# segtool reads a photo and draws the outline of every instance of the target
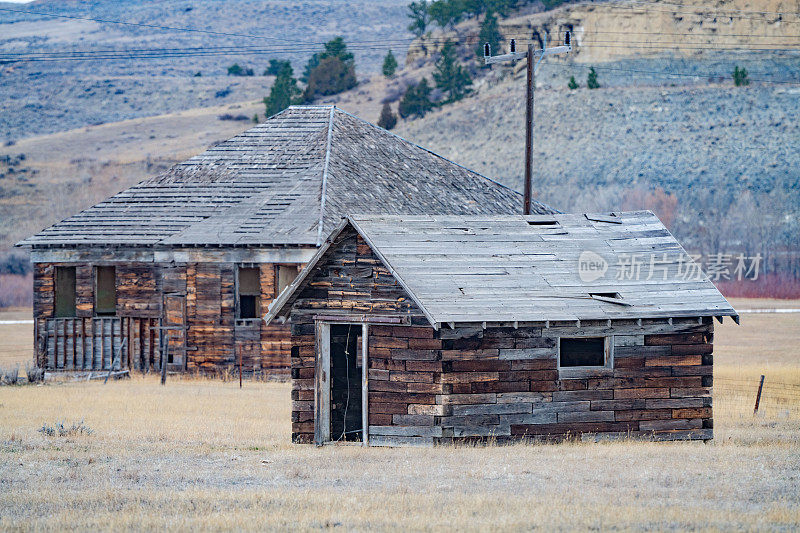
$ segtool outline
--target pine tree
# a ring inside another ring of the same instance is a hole
[[[317,52],[312,55],[309,59],[305,66],[302,74],[299,80],[304,83],[308,83],[309,78],[311,75],[311,73],[319,64],[321,52]]]
[[[426,78],[423,78],[416,86],[409,87],[399,104],[398,109],[398,114],[403,118],[415,116],[422,117],[433,107],[430,97],[431,93],[431,88]]]
[[[447,93],[449,102],[460,100],[468,91],[472,81],[467,71],[458,61],[455,46],[451,41],[447,41],[443,47],[439,61],[437,61],[433,75],[437,88],[441,89]]]
[[[390,78],[394,75],[398,65],[397,60],[390,49],[385,57],[382,68],[382,71],[385,77]]]
[[[422,36],[426,31],[429,20],[428,8],[426,0],[420,0],[417,2],[412,1],[408,6],[409,11],[408,15],[411,21],[407,29],[418,38]]]
[[[354,67],[351,63],[346,62],[337,57],[327,57],[322,59],[316,68],[314,68],[309,77],[306,88],[303,94],[304,101],[309,102],[320,96],[326,96],[341,93],[354,87],[357,83]]]
[[[394,128],[397,122],[397,117],[392,111],[390,106],[388,102],[383,105],[383,107],[377,124],[378,126],[387,130],[390,130]]]
[[[301,92],[297,85],[297,81],[293,76],[293,70],[290,63],[286,62],[281,68],[271,89],[269,97],[264,98],[264,103],[266,108],[265,117],[269,117],[278,113],[297,101],[296,98]]]
[[[303,96],[304,101],[309,102],[320,96],[332,95],[348,90],[357,84],[353,54],[349,52],[342,37],[337,37],[324,44],[324,51],[314,54],[307,64],[304,74],[304,80],[307,84]]]
[[[597,79],[597,74],[594,68],[592,66],[587,77],[587,89],[596,89],[600,87],[600,85]]]
[[[439,27],[444,28],[457,24],[462,18],[465,11],[461,1],[459,0],[435,0],[428,5],[427,10],[429,16]]]
[[[355,56],[347,50],[346,44],[341,36],[339,36],[324,44],[325,50],[320,55],[320,60],[330,57],[336,57],[345,62],[352,62]]]
[[[568,87],[570,90],[574,90],[579,88],[579,86],[574,77],[572,75],[568,83]]]
[[[487,11],[487,12],[481,25],[478,42],[478,45],[475,50],[476,55],[481,59],[483,56],[483,47],[485,43],[489,43],[492,50],[498,50],[500,42],[502,38],[496,16],[493,11]]]
[[[283,66],[287,64],[291,65],[290,61],[286,60],[281,60],[271,59],[268,66],[265,70],[263,75],[265,76],[269,75],[273,76],[277,76]]]
[[[733,78],[735,86],[739,87],[740,86],[745,86],[749,84],[748,74],[745,68],[740,68],[736,66],[733,74]]]
[[[238,64],[239,63],[235,63],[229,67],[228,66],[227,72],[229,76],[253,76],[254,72],[252,68],[243,67]]]

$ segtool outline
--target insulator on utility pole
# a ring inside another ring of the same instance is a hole
[[[547,48],[547,34],[545,37],[542,49],[537,52],[531,43],[527,47],[527,52],[516,52],[516,43],[513,38],[510,42],[510,53],[492,57],[489,43],[484,44],[484,60],[487,65],[512,61],[523,58],[527,59],[526,125],[525,173],[523,214],[531,214],[532,194],[533,154],[534,91],[535,85],[535,73],[544,56],[572,52],[571,35],[568,30],[565,34],[565,45],[551,48]],[[538,56],[538,61],[533,60]]]

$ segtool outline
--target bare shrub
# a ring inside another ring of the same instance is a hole
[[[406,78],[398,78],[386,88],[385,96],[381,100],[381,104],[393,103],[399,100],[406,92],[409,86],[413,84],[413,80]]]
[[[29,383],[35,383],[44,382],[45,373],[44,369],[37,366],[36,364],[26,363],[26,373],[27,379]]]
[[[16,385],[19,380],[19,366],[8,368],[0,368],[0,384],[5,385]]]
[[[218,120],[229,121],[245,121],[251,119],[247,115],[241,114],[235,115],[228,113],[217,116]]]
[[[44,435],[51,437],[69,437],[87,435],[85,436],[91,435],[95,432],[91,428],[85,425],[83,420],[77,423],[73,422],[70,426],[66,426],[64,422],[60,422],[52,425],[45,423],[42,426],[38,431]]]
[[[676,216],[676,210],[678,203],[678,197],[667,192],[662,187],[657,187],[652,190],[637,187],[625,191],[621,207],[624,210],[638,210],[645,209],[653,211],[660,219],[668,229],[671,229]]]
[[[31,273],[26,275],[8,274],[0,274],[0,308],[16,306],[32,306],[33,282],[33,278]]]
[[[762,273],[756,280],[745,278],[740,280],[736,279],[715,281],[715,286],[727,297],[795,299],[800,298],[800,281],[789,274],[781,273]]]

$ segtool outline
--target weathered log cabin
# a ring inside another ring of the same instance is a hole
[[[521,439],[586,438],[633,436],[662,440],[713,438],[712,398],[713,318],[738,315],[652,212],[627,212],[608,215],[482,216],[351,216],[342,222],[292,285],[273,303],[264,319],[269,323],[291,321],[292,435],[293,442],[359,441],[371,445],[430,444],[491,437],[501,442]]]
[[[159,368],[163,352],[168,369],[215,371],[234,368],[241,357],[244,371],[289,376],[289,326],[263,324],[262,311],[295,276],[346,212],[489,214],[518,212],[522,197],[512,190],[330,105],[291,107],[263,123],[47,229],[18,244],[30,248],[34,271],[34,315],[37,360],[47,370],[95,370],[116,367],[144,370]],[[537,212],[553,212],[546,205],[535,204]]]

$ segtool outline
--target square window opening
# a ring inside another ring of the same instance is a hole
[[[559,349],[559,366],[563,368],[586,367],[596,367],[601,368],[606,366],[607,359],[606,338],[602,337],[594,337],[590,338],[561,338]]]

